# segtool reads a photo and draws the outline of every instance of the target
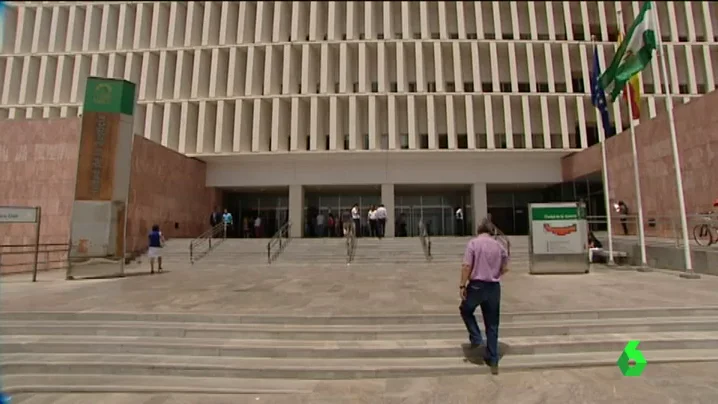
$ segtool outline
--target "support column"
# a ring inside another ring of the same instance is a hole
[[[472,217],[473,221],[470,225],[470,232],[472,235],[476,233],[476,229],[479,223],[487,216],[488,212],[486,183],[474,183],[471,187],[472,213]]]
[[[303,217],[304,199],[304,190],[302,185],[290,185],[289,190],[289,213],[288,211],[289,220],[292,224],[290,235],[292,237],[302,237],[304,225]]]
[[[381,202],[387,210],[387,216],[385,232],[385,237],[389,237],[393,238],[395,235],[395,215],[394,188],[394,184],[382,184],[381,189]]]

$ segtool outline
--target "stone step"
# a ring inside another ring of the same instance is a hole
[[[265,339],[276,341],[361,341],[390,341],[460,339],[467,338],[463,324],[456,322],[449,324],[367,325],[307,325],[176,323],[119,321],[115,322],[97,321],[3,321],[3,334],[11,339],[3,341],[8,343],[23,337],[45,339],[55,336],[71,340],[78,337],[107,336],[148,338],[152,337],[163,338],[258,340]],[[570,321],[512,322],[504,321],[501,327],[501,336],[508,338],[538,338],[544,336],[556,337],[636,332],[718,332],[718,317],[697,317],[693,318],[668,318],[618,319]]]
[[[194,356],[190,357],[151,355],[41,354],[7,354],[0,367],[5,377],[19,376],[31,374],[93,375],[140,375],[149,376],[245,378],[318,380],[337,380],[375,378],[420,377],[477,374],[489,372],[486,366],[476,365],[479,361],[476,356],[444,358],[355,358],[348,362],[345,358],[333,359],[315,359],[308,361],[304,358],[235,358]],[[501,372],[535,369],[592,367],[599,366],[615,366],[620,350],[616,352],[586,352],[567,354],[550,353],[543,355],[506,355],[500,362]],[[648,361],[653,364],[661,363],[718,361],[718,349],[685,349],[655,350],[641,348]]]
[[[34,324],[41,322],[54,326],[79,322],[105,323],[112,322],[120,323],[127,322],[171,323],[204,327],[209,324],[217,324],[297,326],[367,326],[438,325],[455,325],[461,323],[457,313],[394,314],[384,315],[314,315],[307,316],[251,314],[179,313],[119,312],[91,311],[72,312],[66,311],[12,311],[0,312],[0,321],[3,326],[0,331],[4,331],[4,326],[13,321]],[[501,312],[501,324],[520,323],[528,325],[550,321],[563,321],[567,323],[600,320],[633,321],[649,319],[697,319],[718,317],[718,306],[681,307],[641,307],[631,308],[549,311]]]
[[[281,340],[267,339],[237,339],[225,336],[213,338],[195,336],[190,338],[123,337],[107,335],[77,338],[60,337],[8,336],[2,344],[4,361],[24,355],[44,354],[53,355],[91,354],[104,355],[148,355],[248,358],[326,358],[412,358],[461,357],[467,348],[465,331],[462,338],[452,339],[425,339],[424,335],[414,339],[408,335],[399,339],[369,340],[309,340],[285,338]],[[628,340],[640,340],[642,350],[691,349],[718,349],[718,330],[708,331],[663,332],[644,327],[643,332],[630,330],[620,333],[572,335],[536,335],[517,337],[505,337],[502,331],[500,342],[504,355],[540,355],[553,353],[610,352],[621,352]]]
[[[3,392],[13,395],[28,393],[113,393],[158,394],[166,393],[181,394],[310,394],[318,382],[309,380],[285,379],[230,378],[212,377],[152,376],[146,376],[87,374],[52,374],[39,373],[35,374],[23,374],[3,375]]]

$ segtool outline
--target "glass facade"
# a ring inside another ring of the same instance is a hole
[[[234,216],[234,226],[228,233],[228,237],[259,238],[272,237],[288,220],[288,192],[273,192],[244,193],[236,192],[224,192],[225,207]]]
[[[470,195],[466,191],[456,193],[425,193],[404,195],[400,194],[395,196],[395,233],[397,237],[413,237],[418,236],[420,222],[424,223],[430,235],[437,236],[460,236],[469,234],[472,227],[472,215]],[[459,207],[463,209],[464,218],[463,222],[456,220],[455,212]]]

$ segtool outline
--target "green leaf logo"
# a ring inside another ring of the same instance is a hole
[[[641,341],[634,340],[627,343],[621,355],[618,359],[617,364],[623,375],[631,377],[640,376],[643,372],[647,364],[647,362],[642,352],[637,349]],[[629,363],[633,360],[634,364]]]

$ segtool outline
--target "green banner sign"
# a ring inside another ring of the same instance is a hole
[[[585,215],[579,207],[549,207],[543,208],[537,207],[532,210],[532,220],[544,221],[549,220],[575,220],[581,218]]]
[[[135,102],[135,93],[136,87],[134,83],[124,80],[94,77],[88,77],[86,86],[83,110],[85,112],[117,113],[128,115],[133,115]]]

